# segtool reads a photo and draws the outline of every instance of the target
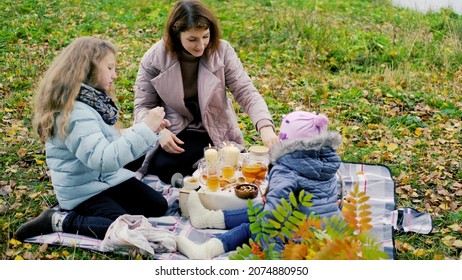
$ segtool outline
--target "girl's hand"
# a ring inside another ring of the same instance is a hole
[[[269,185],[268,185],[265,190],[265,192],[261,194],[262,203],[264,206],[267,202],[267,195],[269,191],[270,187]]]
[[[162,135],[159,141],[161,147],[168,153],[174,154],[178,154],[184,152],[184,149],[177,145],[180,144],[184,144],[184,142],[177,137],[177,136],[167,129],[163,129],[161,133]]]
[[[272,148],[270,147],[276,144],[279,143],[279,139],[277,135],[275,133],[273,129],[274,128],[267,126],[269,127],[264,127],[260,129],[260,135],[263,142],[268,148]]]
[[[261,202],[264,206],[266,203],[266,195],[262,195],[261,200]]]
[[[144,121],[153,131],[157,133],[166,127],[170,126],[170,122],[166,119],[164,119],[165,114],[164,109],[163,107],[155,107],[149,111]]]

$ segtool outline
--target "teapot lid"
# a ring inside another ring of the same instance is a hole
[[[269,148],[265,146],[252,146],[249,148],[249,152],[252,154],[258,155],[260,156],[264,155],[268,155],[269,151]]]

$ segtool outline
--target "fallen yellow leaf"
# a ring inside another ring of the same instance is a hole
[[[413,252],[414,255],[419,257],[424,256],[426,252],[424,252],[426,251],[422,249],[418,249]]]
[[[453,231],[458,232],[462,232],[462,226],[458,224],[454,224],[449,226],[448,227]]]
[[[14,215],[15,219],[20,219],[24,217],[26,215],[23,213],[17,213]]]
[[[63,250],[65,251],[62,251],[62,255],[66,258],[67,258],[71,255],[70,254],[67,250]]]
[[[391,143],[387,145],[387,150],[391,152],[396,150],[398,147],[399,146],[395,143]]]
[[[404,252],[408,251],[412,251],[415,249],[408,243],[404,243],[402,247],[402,248]]]
[[[455,237],[451,236],[444,236],[442,239],[443,244],[444,244],[449,247],[451,247],[455,240]]]
[[[460,249],[461,247],[462,249],[462,240],[455,240],[452,245],[455,247]]]
[[[21,241],[19,241],[15,239],[10,239],[9,243],[13,245],[18,245],[22,244]]]
[[[447,202],[444,202],[440,204],[439,207],[440,208],[443,210],[449,210],[450,208]]]

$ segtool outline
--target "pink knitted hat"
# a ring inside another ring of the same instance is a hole
[[[279,137],[280,140],[285,140],[300,139],[312,137],[318,135],[322,132],[327,130],[328,119],[325,115],[321,114],[316,114],[308,112],[302,111],[295,111],[285,116],[281,123]]]

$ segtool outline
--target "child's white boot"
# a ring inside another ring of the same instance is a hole
[[[190,221],[193,227],[201,229],[204,228],[225,229],[224,215],[222,210],[210,210],[205,208],[200,200],[198,193],[192,190],[189,194],[188,199],[186,203],[187,204]]]
[[[179,236],[177,242],[178,251],[180,252],[192,260],[198,260],[211,259],[224,253],[224,249],[223,244],[220,240],[216,238],[212,238],[206,242],[202,244],[197,244],[190,240],[185,236]]]

